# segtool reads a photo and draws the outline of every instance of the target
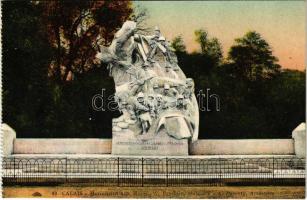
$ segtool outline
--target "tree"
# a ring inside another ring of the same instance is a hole
[[[41,6],[45,12],[43,16],[46,26],[49,41],[55,50],[55,58],[51,63],[49,69],[49,75],[59,81],[67,81],[72,80],[72,75],[75,73],[82,73],[89,70],[93,67],[95,54],[99,51],[99,45],[109,45],[116,30],[121,26],[123,22],[129,18],[133,10],[130,1],[96,1],[92,0],[86,1],[81,0],[73,1],[64,1],[56,0],[54,1],[43,1],[37,6]]]
[[[216,64],[217,65],[221,63],[223,56],[222,48],[220,43],[217,38],[213,37],[214,38],[209,38],[208,33],[207,31],[203,29],[198,29],[200,30],[196,30],[195,33],[196,40],[199,44],[201,49],[201,53],[213,59]]]
[[[2,31],[3,51],[3,121],[13,127],[16,131],[19,138],[27,134],[30,136],[38,136],[42,135],[42,130],[47,131],[46,126],[46,117],[50,111],[51,97],[47,79],[47,65],[49,64],[51,55],[51,49],[43,31],[39,25],[41,22],[40,17],[43,12],[28,1],[6,1],[1,3],[3,7],[3,27]]]
[[[207,51],[209,41],[208,36],[208,35],[207,31],[206,31],[202,29],[198,29],[200,30],[196,30],[194,33],[196,38],[196,42],[198,42],[200,46],[201,50],[202,53],[206,53]]]
[[[246,33],[243,37],[235,40],[235,44],[231,47],[229,52],[228,59],[234,67],[234,73],[236,73],[238,77],[245,78],[248,80],[258,80],[262,78],[269,78],[279,72],[280,67],[277,63],[278,59],[272,54],[272,49],[266,41],[262,38],[260,34],[254,31],[251,31]]]
[[[213,58],[213,59],[217,61],[216,62],[220,64],[221,60],[222,62],[223,57],[223,53],[221,44],[218,40],[218,39],[214,37],[215,38],[210,39],[208,45],[209,49],[208,47],[208,55]]]
[[[266,115],[267,129],[269,130],[270,134],[276,137],[291,137],[291,132],[296,126],[302,122],[306,121],[305,117],[306,113],[306,100],[305,96],[306,80],[306,72],[286,69],[283,70],[271,79],[273,80],[267,81],[265,88],[265,93],[264,100],[267,106],[262,106],[263,111]]]
[[[175,39],[174,37],[171,43],[171,47],[175,50],[175,52],[179,53],[177,52],[186,52],[186,47],[183,40],[181,35],[178,36],[175,37]]]

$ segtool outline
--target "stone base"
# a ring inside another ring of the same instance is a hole
[[[294,140],[294,147],[296,156],[302,158],[306,157],[306,127],[305,123],[302,123],[292,131],[292,137]]]
[[[14,141],[16,138],[16,132],[8,125],[4,123],[4,124],[1,125],[3,135],[2,142],[3,147],[2,150],[2,155],[6,156],[9,155],[13,154],[14,148]]]
[[[152,156],[184,156],[188,155],[188,139],[184,139],[178,140],[169,136],[164,133],[158,133],[160,134],[155,136],[147,134],[148,135],[136,135],[128,130],[124,130],[120,132],[113,133],[112,142],[112,155],[138,155],[147,156],[145,155]]]

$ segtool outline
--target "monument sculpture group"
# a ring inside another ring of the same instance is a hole
[[[176,56],[170,45],[157,27],[155,29],[153,35],[147,35],[137,34],[137,27],[135,22],[131,21],[126,21],[120,30],[116,32],[114,39],[109,47],[101,47],[102,51],[95,56],[102,62],[108,64],[108,69],[110,74],[114,79],[116,91],[115,98],[119,109],[122,114],[120,117],[113,119],[112,140],[112,154],[121,155],[188,155],[188,143],[196,141],[198,137],[199,118],[198,107],[194,91],[194,82],[192,78],[187,78],[178,65],[178,61]]]

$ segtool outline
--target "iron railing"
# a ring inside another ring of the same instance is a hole
[[[4,184],[29,184],[74,183],[91,183],[108,186],[209,186],[230,185],[239,184],[246,185],[253,184],[257,185],[262,184],[270,184],[304,185],[305,175],[305,159],[291,157],[287,158],[183,158],[160,158],[147,157],[143,158],[129,157],[79,158],[46,158],[4,157],[2,163],[2,175]]]

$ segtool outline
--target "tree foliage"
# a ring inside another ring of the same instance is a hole
[[[50,67],[49,75],[55,77],[56,80],[62,80],[67,81],[72,80],[72,75],[75,73],[82,73],[93,67],[94,56],[99,50],[99,45],[109,45],[115,32],[132,13],[131,3],[128,1],[96,1],[92,0],[86,1],[81,0],[73,1],[66,1],[56,0],[54,1],[44,1],[39,4],[43,9],[43,19],[46,25],[46,29],[50,43],[55,50],[55,59],[51,62]]]
[[[249,37],[244,37],[235,41],[235,46],[241,45],[243,49],[247,49],[248,54],[242,50],[243,56],[236,54],[238,59],[230,60],[224,63],[216,63],[214,58],[207,53],[208,41],[208,33],[203,31],[197,31],[197,38],[203,50],[198,53],[176,52],[179,61],[179,65],[188,77],[192,77],[195,81],[195,89],[196,93],[201,90],[210,89],[210,94],[216,94],[220,97],[221,105],[221,111],[214,110],[216,103],[209,98],[209,103],[204,112],[200,112],[200,138],[226,138],[230,139],[237,138],[291,138],[291,132],[297,125],[305,120],[305,71],[284,70],[280,70],[277,60],[272,54],[272,50],[266,41],[260,37],[260,34],[251,37],[249,33],[245,34]],[[266,66],[263,70],[253,74],[250,77],[248,73],[242,73],[241,68],[245,69],[246,63],[262,64]],[[233,53],[234,48],[230,48],[229,54]],[[250,46],[252,46],[252,50],[248,50]]]
[[[196,40],[199,44],[201,49],[201,53],[207,56],[212,58],[215,62],[216,64],[220,64],[222,60],[223,56],[223,53],[221,45],[217,38],[213,37],[214,38],[209,38],[208,33],[207,31],[203,29],[199,29],[194,32],[195,34]]]
[[[40,16],[42,14],[41,10],[34,7],[30,2],[22,1],[10,1],[6,2],[2,2],[3,14],[3,27],[2,31],[3,37],[3,96],[3,121],[10,124],[17,131],[36,134],[40,137],[40,130],[44,127],[47,132],[46,125],[45,116],[49,114],[50,110],[50,101],[51,97],[49,92],[47,72],[47,66],[50,61],[51,49],[46,38],[43,30],[37,25],[41,23]]]
[[[176,36],[175,39],[174,37],[171,43],[171,47],[175,50],[175,52],[179,53],[177,52],[186,52],[186,45],[184,43],[182,36],[178,35],[180,36]]]
[[[230,48],[228,60],[232,63],[234,67],[234,71],[237,75],[237,77],[241,77],[245,78],[249,80],[258,80],[262,78],[269,78],[279,72],[280,67],[277,63],[278,59],[272,54],[272,49],[266,41],[262,38],[260,34],[254,31],[251,31],[246,33],[243,37],[235,40],[235,44]]]
[[[101,94],[101,89],[106,88],[105,95],[108,96],[114,93],[114,84],[105,67],[88,69],[87,73],[76,73],[75,78],[70,84],[65,84],[61,81],[55,81],[48,76],[48,67],[51,61],[56,58],[55,48],[50,42],[50,33],[46,28],[46,11],[43,5],[24,1],[8,1],[2,2],[3,8],[3,45],[4,49],[3,54],[3,71],[4,75],[3,94],[3,104],[4,108],[3,117],[3,121],[12,126],[17,132],[17,137],[110,137],[111,131],[111,118],[107,117],[103,117],[106,113],[94,111],[91,106],[91,98],[96,94]],[[116,115],[118,113],[107,111],[108,116]],[[113,100],[109,99],[106,103]]]

